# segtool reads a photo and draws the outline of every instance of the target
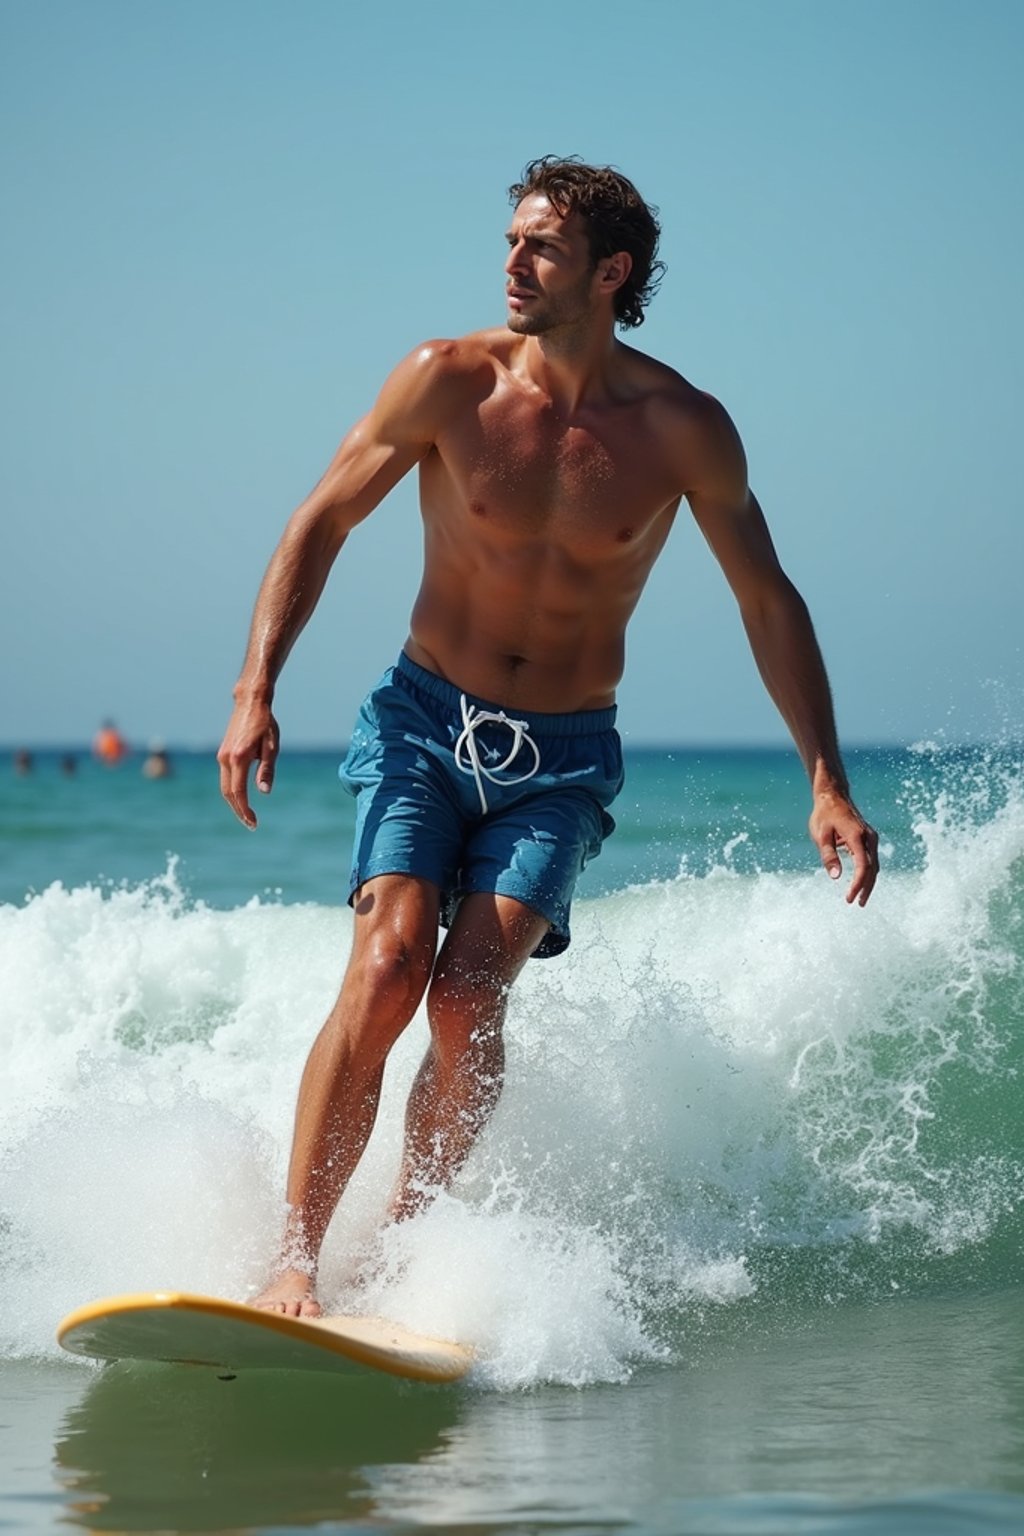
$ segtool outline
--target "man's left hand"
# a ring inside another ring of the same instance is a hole
[[[833,880],[839,879],[843,873],[839,850],[847,850],[854,862],[854,874],[845,898],[848,903],[857,902],[863,908],[871,895],[878,873],[878,835],[860,814],[850,800],[833,791],[816,795],[809,823],[810,836],[819,849],[823,865]]]

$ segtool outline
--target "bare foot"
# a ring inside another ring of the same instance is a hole
[[[315,1293],[315,1277],[304,1271],[296,1268],[285,1268],[277,1273],[272,1281],[254,1298],[246,1304],[258,1309],[270,1311],[292,1317],[315,1318],[322,1315],[322,1309]]]

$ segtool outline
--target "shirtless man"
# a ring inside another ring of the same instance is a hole
[[[219,754],[222,793],[245,826],[256,827],[247,778],[269,794],[280,741],[272,706],[276,679],[348,534],[417,465],[425,539],[424,573],[403,654],[363,705],[341,777],[357,796],[351,955],[337,1002],[312,1048],[301,1083],[287,1190],[288,1214],[278,1268],[254,1304],[291,1315],[317,1316],[316,1266],[326,1227],[371,1135],[387,1055],[426,994],[431,1040],[407,1105],[405,1148],[391,1216],[409,1216],[458,1172],[499,1096],[503,1071],[502,1027],[509,989],[528,957],[565,948],[574,880],[614,825],[606,810],[623,782],[613,703],[623,668],[625,628],[684,497],[733,590],[759,670],[796,743],[812,786],[811,836],[831,877],[841,877],[840,848],[854,860],[847,901],[865,905],[876,879],[877,837],[853,805],[837,743],[827,678],[806,607],[780,566],[760,509],[748,486],[742,444],[724,407],[668,367],[615,339],[614,329],[640,324],[659,272],[656,219],[629,181],[612,170],[548,157],[529,166],[511,194],[506,327],[423,345],[396,367],[369,414],[350,431],[321,482],[292,516],[262,582],[232,716]],[[439,922],[449,929],[437,953]]]

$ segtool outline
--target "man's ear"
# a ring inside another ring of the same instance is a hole
[[[622,250],[598,262],[598,279],[601,292],[610,295],[619,289],[628,279],[633,265],[631,254]]]

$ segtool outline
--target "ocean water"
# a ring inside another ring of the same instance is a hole
[[[457,1186],[417,1220],[380,1235],[379,1222],[399,1153],[403,1099],[426,1039],[417,1017],[390,1061],[378,1130],[327,1239],[322,1278],[327,1302],[473,1343],[481,1363],[460,1389],[253,1375],[228,1383],[186,1368],[87,1365],[62,1355],[53,1338],[58,1318],[85,1299],[120,1291],[174,1287],[242,1296],[261,1283],[277,1234],[295,1093],[306,1050],[337,989],[351,934],[344,893],[352,815],[331,754],[285,755],[257,833],[245,833],[219,800],[212,758],[177,754],[171,780],[144,781],[137,760],[109,772],[81,757],[74,776],[61,774],[58,754],[37,754],[31,775],[0,771],[0,1528],[108,1531],[590,1531],[750,1534],[1014,1532],[1024,1529],[1024,754],[1016,745],[974,749],[925,746],[848,754],[858,801],[882,832],[883,876],[866,910],[848,909],[805,837],[807,790],[791,753],[630,751],[616,834],[582,880],[568,953],[527,967],[509,1006],[507,1092]]]

